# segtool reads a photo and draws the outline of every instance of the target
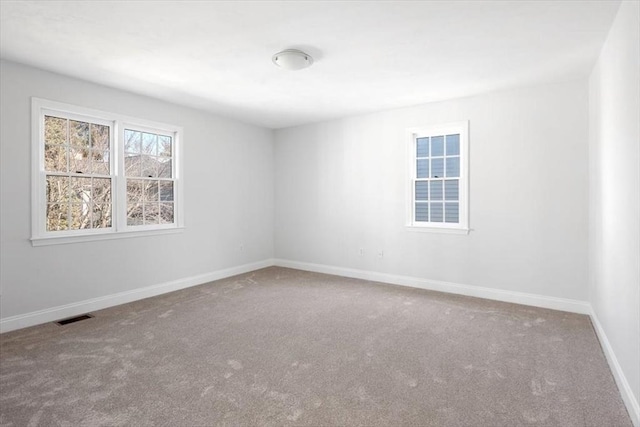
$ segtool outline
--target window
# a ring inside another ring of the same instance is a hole
[[[180,128],[35,98],[32,105],[33,149],[32,241],[36,245],[132,236],[175,231],[182,227],[180,167]]]
[[[456,123],[408,130],[409,161],[408,198],[408,226],[418,229],[468,233],[468,122]]]
[[[124,127],[124,149],[125,153],[124,162],[127,200],[126,209],[127,226],[135,226],[165,224],[173,224],[175,208],[174,203],[174,182],[172,170],[172,156],[173,136],[152,131],[144,132],[133,128]]]

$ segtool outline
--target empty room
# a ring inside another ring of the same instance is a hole
[[[636,0],[390,1],[1,1],[0,9],[0,426],[402,426],[511,427],[515,426],[640,427],[640,2]]]

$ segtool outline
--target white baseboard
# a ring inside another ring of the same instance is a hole
[[[582,314],[591,314],[590,304],[584,301],[517,292],[484,287],[474,286],[434,280],[369,271],[280,259],[275,259],[275,265],[290,268],[354,278],[381,282],[455,294],[482,298],[525,305],[558,310]]]
[[[618,361],[613,349],[601,324],[595,312],[596,311],[592,311],[591,316],[593,326],[599,339],[604,353],[607,359],[620,392],[623,400],[626,406],[634,426],[640,427],[640,405],[638,399],[634,394],[626,377]]]
[[[640,407],[618,362],[614,352],[602,327],[590,304],[584,301],[560,298],[467,285],[370,271],[280,259],[268,259],[262,261],[238,266],[137,289],[6,318],[0,320],[0,332],[7,332],[130,302],[182,289],[275,265],[283,267],[405,286],[513,303],[590,315],[595,329],[618,386],[622,397],[635,427],[640,427]]]
[[[162,294],[241,274],[274,265],[274,260],[269,259],[251,263],[172,281],[137,289],[68,304],[6,318],[0,320],[0,333],[6,332],[78,315]]]
[[[577,300],[567,299],[467,285],[370,271],[280,259],[275,259],[274,263],[278,266],[308,271],[374,281],[462,295],[545,308],[590,315],[602,347],[634,426],[640,427],[640,412],[638,400],[634,395],[602,327],[589,302]]]

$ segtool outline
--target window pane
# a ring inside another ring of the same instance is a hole
[[[141,134],[142,133],[126,129],[125,129],[124,133],[125,151],[126,152],[134,154],[141,154]]]
[[[431,177],[436,178],[440,178],[444,177],[444,161],[443,157],[438,159],[431,159]]]
[[[92,187],[92,201],[95,205],[96,203],[103,204],[111,204],[111,179],[105,178],[93,178]]]
[[[45,116],[44,127],[45,125],[45,144],[65,144],[67,141],[67,120],[62,118],[55,117],[49,116]]]
[[[416,151],[417,157],[428,157],[429,155],[429,138],[427,137],[425,138],[417,138],[416,140],[417,152]]]
[[[415,183],[415,200],[421,200],[425,201],[428,200],[428,184],[430,184],[426,181],[418,181],[416,182]]]
[[[417,162],[416,177],[419,178],[428,178],[429,176],[429,160],[427,159],[418,159]]]
[[[142,163],[142,177],[158,177],[159,169],[159,165],[158,158],[154,156],[141,155]]]
[[[109,136],[109,127],[95,124],[91,124],[91,147],[98,151],[107,151],[110,149]]]
[[[142,155],[141,158],[142,177],[151,178],[159,177],[164,178],[172,178],[172,159],[167,157],[161,157]],[[134,166],[132,162],[132,170]]]
[[[89,148],[89,123],[78,121],[70,120],[69,122],[70,144],[76,146],[85,148]]]
[[[173,182],[160,182],[160,201],[172,201],[174,200],[173,191]]]
[[[68,204],[63,203],[58,204],[54,203],[55,204],[47,204],[47,208],[46,217],[47,215],[46,230],[49,231],[53,231],[66,230],[68,227]]]
[[[428,203],[416,203],[415,206],[415,221],[427,222],[428,220]]]
[[[172,158],[167,158],[159,157],[155,159],[158,161],[158,171],[157,173],[158,177],[165,178],[171,178],[172,176]]]
[[[92,173],[96,174],[109,175],[110,173],[110,151],[99,151],[91,150],[92,164]]]
[[[130,226],[143,225],[143,214],[142,216],[143,211],[142,204],[132,204],[127,206],[127,225]]]
[[[430,200],[443,200],[443,181],[441,180],[438,180],[434,181],[430,181]]]
[[[69,199],[69,177],[47,176],[46,178],[47,182],[47,186],[46,190],[47,194],[47,203],[67,203]]]
[[[149,155],[156,155],[158,151],[158,139],[156,134],[142,133],[142,153]]]
[[[430,221],[433,222],[443,222],[443,203],[430,203],[431,214]]]
[[[171,157],[172,155],[172,138],[168,136],[164,136],[160,135],[158,137],[158,155],[167,157]]]
[[[107,228],[111,227],[111,217],[112,219],[111,210],[111,204],[106,202],[102,203],[95,203],[92,205],[93,209],[92,216],[92,228]]]
[[[176,224],[178,208],[176,204],[179,200],[172,167],[179,147],[174,144],[174,136],[178,139],[180,134],[165,130],[134,126],[128,129],[121,127],[116,114],[110,120],[104,116],[89,117],[90,113],[79,108],[54,111],[58,107],[53,103],[43,101],[37,112],[35,108],[32,117],[39,120],[40,137],[34,159],[36,168],[40,166],[40,171],[33,171],[41,177],[34,182],[35,193],[40,194],[40,213],[34,210],[33,219],[41,222],[34,231],[34,238],[46,237],[58,230],[74,230],[61,235],[85,236],[94,232],[115,232],[116,216],[129,224]],[[429,150],[427,137],[425,149]]]
[[[444,154],[444,136],[434,136],[436,137],[431,137],[431,155],[432,157],[437,156],[443,156]]]
[[[446,154],[447,156],[458,155],[460,154],[460,136],[459,134],[455,134],[453,135],[447,135],[446,138]]]
[[[460,158],[458,157],[450,157],[452,158],[447,157],[446,160],[446,176],[449,177],[459,177],[460,175]]]
[[[144,202],[144,224],[159,224],[159,203],[148,203]]]
[[[141,175],[141,155],[134,155],[130,154],[125,156],[125,176],[140,177]]]
[[[45,145],[45,171],[67,172],[67,154],[68,148],[62,145]]]
[[[70,165],[70,172],[81,173],[89,173],[90,169],[89,150],[85,148],[76,148],[72,147],[70,150]]]
[[[90,203],[91,197],[91,178],[77,177],[70,177],[70,198],[72,202],[85,203],[87,204]]]
[[[445,180],[444,182],[445,196],[445,200],[456,200],[456,202],[459,198],[459,180]]]
[[[87,229],[91,227],[90,218],[91,220],[90,204],[88,203],[72,203],[71,208],[70,229]]]
[[[158,181],[145,180],[143,183],[144,187],[143,190],[143,201],[159,202],[158,187]]]
[[[93,178],[92,199],[92,208],[93,210],[91,218],[92,224],[92,228],[104,228],[111,227],[111,179],[105,178]]]
[[[459,204],[457,203],[445,203],[445,222],[450,223],[458,223],[459,221]]]
[[[127,179],[127,198],[128,204],[134,204],[142,202],[143,186],[143,181],[139,180],[135,180]]]
[[[173,223],[174,221],[174,204],[172,203],[160,203],[160,223],[166,224],[169,223]]]

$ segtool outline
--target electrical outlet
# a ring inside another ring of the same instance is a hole
[[[384,252],[383,250],[379,250],[377,255],[378,255],[379,258],[383,258],[384,256]]]
[[[364,250],[365,249],[361,248],[359,250],[359,256],[362,257],[364,256]]]

